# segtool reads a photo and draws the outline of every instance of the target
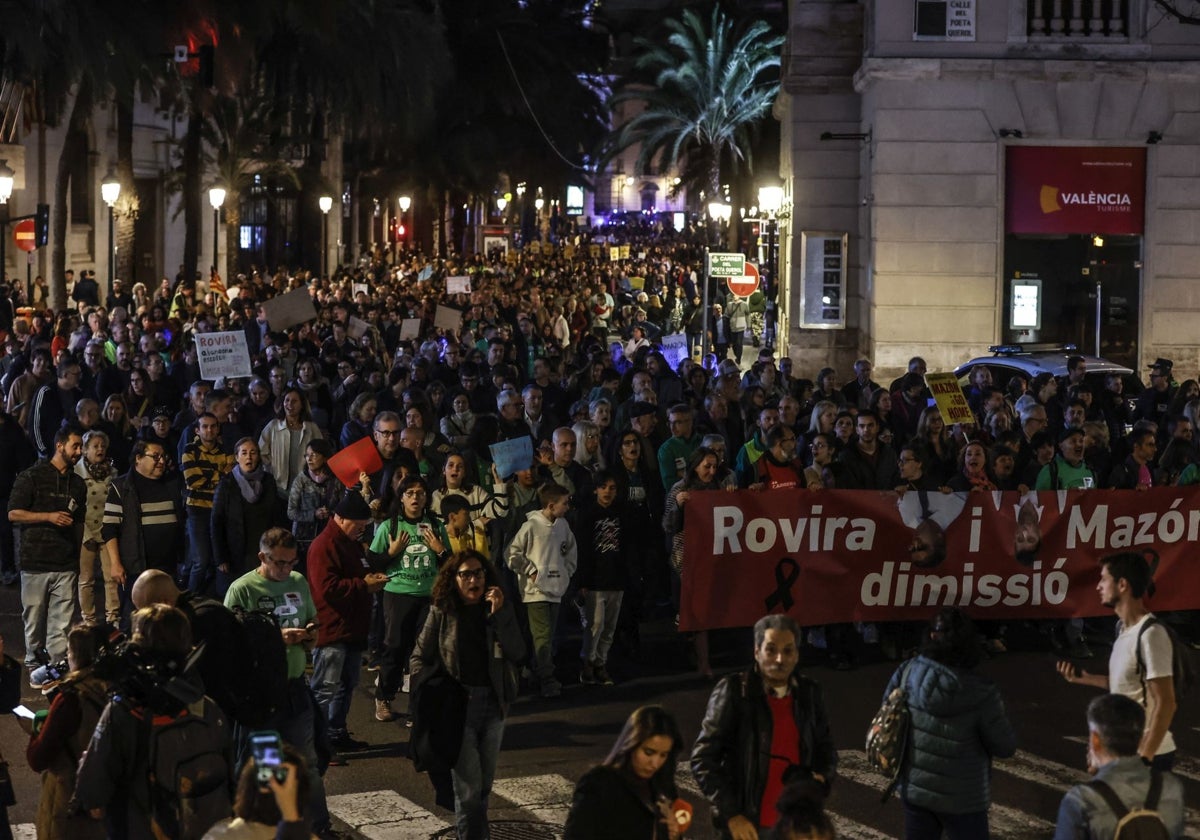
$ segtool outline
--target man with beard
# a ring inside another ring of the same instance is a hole
[[[38,666],[38,655],[45,649],[54,663],[64,660],[67,652],[67,634],[73,618],[82,534],[86,510],[86,489],[83,479],[73,471],[82,454],[82,434],[78,426],[68,425],[55,432],[53,454],[18,475],[9,497],[8,519],[20,528],[19,565],[21,572],[21,597],[25,639],[25,664],[31,671]]]

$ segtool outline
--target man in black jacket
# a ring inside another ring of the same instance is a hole
[[[798,673],[800,629],[794,620],[784,615],[767,615],[754,624],[755,664],[751,669],[725,677],[714,687],[691,758],[691,767],[699,787],[712,804],[714,821],[723,838],[753,840],[759,836],[758,830],[772,827],[777,819],[775,803],[786,782],[809,776],[828,788],[836,771],[837,757],[819,685]],[[796,730],[795,743],[774,744],[773,732],[778,725]]]

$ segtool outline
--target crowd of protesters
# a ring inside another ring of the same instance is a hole
[[[609,263],[592,255],[434,260],[406,254],[396,265],[372,259],[332,276],[253,272],[207,286],[182,277],[153,289],[116,285],[104,301],[93,277],[73,282],[70,311],[19,310],[19,291],[0,302],[5,354],[0,359],[0,492],[9,514],[0,525],[0,581],[21,584],[26,667],[35,688],[56,682],[55,664],[71,656],[75,620],[127,625],[138,604],[136,583],[149,574],[174,599],[185,593],[250,608],[274,598],[295,616],[285,627],[289,681],[302,680],[308,650],[315,649],[312,695],[298,683],[282,731],[320,716],[334,749],[355,750],[345,717],[362,665],[375,672],[375,719],[421,726],[419,713],[399,716],[392,704],[427,666],[457,650],[443,667],[470,686],[467,737],[475,740],[476,771],[450,768],[461,836],[473,836],[483,819],[503,722],[521,670],[530,690],[548,699],[560,695],[564,676],[600,686],[615,682],[610,654],[637,660],[643,622],[678,610],[687,501],[694,490],[1129,488],[1200,482],[1194,432],[1200,387],[1193,379],[1176,385],[1170,360],[1156,360],[1147,389],[1131,400],[1120,376],[1093,382],[1081,357],[1071,357],[1065,378],[1010,376],[1000,389],[985,365],[971,371],[967,394],[977,423],[948,428],[930,402],[921,358],[888,386],[873,381],[871,360],[861,358],[844,377],[829,366],[804,379],[776,349],[772,284],[745,300],[711,287],[705,314],[700,247],[635,241],[630,260]],[[198,366],[195,335],[224,330],[244,333],[253,376],[206,381]],[[313,767],[303,792],[315,828],[329,828],[312,733],[292,739],[291,767]],[[808,635],[837,668],[849,668],[875,628],[839,626]],[[284,330],[271,325],[264,302],[299,287],[309,289],[318,316]],[[332,456],[369,439],[379,466],[345,487],[328,466]],[[533,459],[509,475],[497,472],[490,445],[529,437]],[[581,662],[568,670],[554,652],[568,622],[583,627]],[[1091,656],[1073,624],[1052,640],[1073,656]],[[696,670],[713,676],[704,633],[692,637]],[[487,641],[505,646],[503,668],[489,671]],[[471,292],[447,294],[446,277],[470,276]],[[682,358],[663,347],[662,336],[686,336]],[[505,618],[484,627],[479,610]]]

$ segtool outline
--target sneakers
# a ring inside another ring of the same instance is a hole
[[[594,678],[600,685],[610,686],[615,685],[615,681],[608,673],[604,664],[597,663],[593,667]]]
[[[592,663],[585,663],[582,667],[580,678],[580,682],[585,685],[595,685],[598,681]]]
[[[541,684],[540,691],[540,696],[545,699],[557,698],[562,694],[562,685],[556,680],[552,679]]]
[[[375,720],[382,722],[391,722],[395,720],[395,714],[391,708],[390,704],[387,700],[375,699]]]

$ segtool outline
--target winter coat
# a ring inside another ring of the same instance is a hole
[[[741,814],[757,825],[771,758],[772,718],[762,679],[756,668],[723,677],[712,692],[690,762],[698,786],[712,805],[714,822],[727,837],[727,820]],[[800,735],[800,753],[804,771],[823,776],[827,789],[836,773],[837,757],[820,687],[816,682],[794,672],[791,679],[794,718]]]
[[[516,575],[521,588],[522,601],[526,603],[537,602],[557,603],[561,601],[577,568],[578,554],[575,538],[566,520],[561,518],[551,522],[542,510],[536,510],[528,514],[526,521],[508,548],[506,555],[508,564]]]
[[[564,840],[606,840],[611,837],[626,840],[667,840],[668,830],[656,802],[647,802],[638,791],[631,773],[606,765],[600,765],[586,772],[580,779],[575,789],[563,836]],[[675,790],[658,790],[651,779],[651,794],[675,801]]]
[[[896,688],[903,673],[912,724],[908,755],[900,774],[899,794],[906,802],[938,813],[961,814],[987,811],[990,799],[991,759],[1011,757],[1016,751],[1016,734],[1008,718],[998,689],[992,682],[969,671],[950,667],[919,655],[893,674],[884,693],[884,699]]]

